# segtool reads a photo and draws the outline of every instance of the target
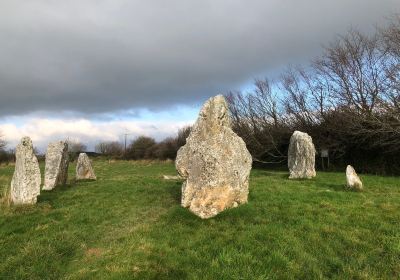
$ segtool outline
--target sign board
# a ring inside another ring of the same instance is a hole
[[[321,152],[321,157],[325,158],[329,157],[329,153],[328,149],[322,149]]]

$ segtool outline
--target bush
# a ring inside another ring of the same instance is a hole
[[[154,156],[154,150],[156,143],[156,142],[153,138],[145,136],[140,136],[133,140],[132,142],[129,146],[126,153],[126,157],[129,159],[135,159],[133,160],[142,159],[146,159],[153,158]]]
[[[116,158],[120,158],[123,156],[124,152],[124,148],[122,144],[118,142],[114,141],[111,141],[107,142],[101,142],[96,145],[95,150],[96,152],[109,157]]]

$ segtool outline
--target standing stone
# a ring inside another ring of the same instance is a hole
[[[83,180],[87,179],[96,180],[96,177],[90,160],[86,153],[80,153],[77,161],[76,172],[76,179],[79,180]]]
[[[252,158],[246,147],[244,141],[232,131],[227,103],[222,95],[218,96],[211,98],[204,104],[187,140],[186,145],[180,148],[177,154],[176,164],[176,168],[179,174],[186,180],[183,184],[181,205],[188,208],[192,212],[203,219],[213,217],[225,209],[235,207],[248,201],[249,176],[252,164]]]
[[[311,178],[316,176],[315,165],[315,148],[311,136],[305,133],[299,131],[295,131],[290,139],[290,143],[288,153],[288,165],[290,174],[289,179],[304,178]]]
[[[45,174],[43,190],[52,190],[55,186],[60,185],[65,185],[67,181],[68,173],[69,158],[68,153],[68,146],[67,142],[63,141],[58,141],[49,144],[46,153]]]
[[[13,177],[11,183],[11,188],[10,192],[11,198],[11,202],[16,205],[21,204],[35,204],[37,201],[37,197],[40,193],[41,177],[38,160],[34,154],[33,149],[32,140],[28,137],[23,137],[18,145],[16,149],[16,158],[15,169]]]
[[[363,189],[363,185],[354,168],[350,165],[348,165],[346,169],[346,173],[347,187],[351,189],[361,190]]]

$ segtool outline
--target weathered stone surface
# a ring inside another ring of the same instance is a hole
[[[43,190],[52,190],[55,186],[60,185],[65,185],[67,180],[68,174],[69,157],[68,152],[68,146],[67,142],[63,141],[56,141],[58,142],[53,142],[48,145],[46,153],[45,174]]]
[[[346,169],[346,175],[347,187],[353,189],[357,190],[361,190],[363,189],[363,185],[354,168],[350,165],[348,165]]]
[[[289,179],[301,178],[311,178],[316,176],[315,165],[315,148],[311,136],[305,133],[299,131],[295,131],[290,139],[290,143],[288,153],[288,166],[290,174]]]
[[[33,147],[31,139],[28,137],[23,137],[18,145],[16,149],[16,158],[15,169],[11,184],[10,194],[11,198],[11,202],[14,204],[35,204],[37,201],[37,197],[40,193],[41,177],[38,161],[33,151]]]
[[[90,160],[86,153],[80,153],[78,159],[76,167],[76,179],[79,180],[83,180],[87,179],[96,180],[96,177]]]
[[[182,206],[187,208],[201,218],[209,218],[214,216],[226,209],[234,207],[247,202],[248,197],[249,175],[252,164],[252,158],[246,147],[244,141],[232,131],[227,103],[222,95],[211,98],[203,105],[198,118],[192,129],[185,146],[181,147],[178,152],[176,162],[176,169],[181,176],[186,179],[182,187]]]

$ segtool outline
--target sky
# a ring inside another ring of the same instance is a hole
[[[367,33],[373,32],[376,25],[384,24],[390,16],[400,12],[400,0],[204,0],[200,1],[180,0],[84,0],[61,1],[57,0],[0,0],[0,130],[8,143],[8,148],[14,148],[22,136],[30,136],[36,147],[43,152],[50,141],[66,139],[73,139],[87,145],[90,151],[98,141],[121,141],[124,133],[129,133],[130,140],[140,135],[151,136],[159,140],[176,133],[179,128],[194,122],[202,103],[209,97],[232,90],[247,89],[254,79],[275,73],[289,64],[304,63],[321,53],[323,45],[352,27]]]

